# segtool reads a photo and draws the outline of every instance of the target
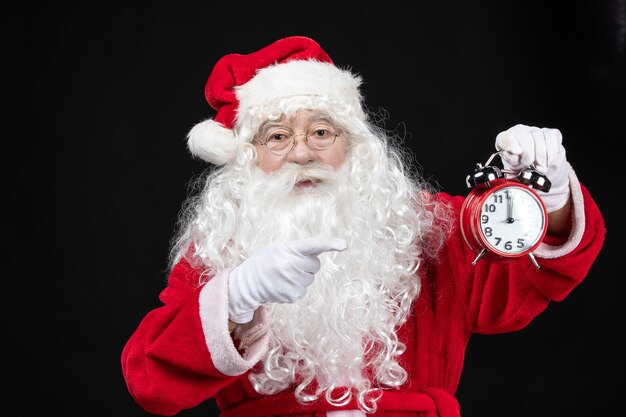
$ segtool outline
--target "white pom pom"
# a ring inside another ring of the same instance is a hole
[[[211,119],[208,119],[195,125],[187,135],[187,144],[191,154],[203,160],[216,165],[223,165],[234,159],[237,148],[237,140],[232,130],[225,127],[221,124]]]

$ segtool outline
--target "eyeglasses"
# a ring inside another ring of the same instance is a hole
[[[264,134],[264,139],[261,141],[254,139],[253,140],[261,145],[266,147],[269,152],[277,156],[285,156],[292,152],[295,147],[297,136],[305,136],[305,143],[310,149],[319,151],[328,149],[335,143],[336,139],[340,134],[335,131],[332,127],[325,125],[323,126],[317,126],[311,129],[305,134],[301,133],[297,134],[287,127],[274,127]]]

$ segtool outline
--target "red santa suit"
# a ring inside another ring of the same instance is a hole
[[[473,267],[472,262],[476,256],[466,245],[457,226],[437,259],[422,264],[417,272],[421,278],[421,291],[413,306],[413,313],[397,333],[399,338],[407,347],[399,362],[408,372],[408,379],[401,388],[385,391],[377,404],[376,416],[394,417],[407,416],[451,417],[460,415],[459,406],[454,396],[462,371],[465,350],[471,334],[492,334],[516,331],[524,327],[547,307],[550,302],[562,300],[583,280],[600,250],[604,240],[605,230],[602,215],[587,190],[579,184],[574,172],[570,172],[573,224],[569,237],[558,240],[547,236],[535,254],[542,268],[538,269],[526,258],[514,265],[492,263],[481,260]],[[146,315],[122,351],[122,367],[131,395],[148,412],[170,416],[214,397],[223,417],[290,416],[325,416],[327,411],[359,409],[354,401],[343,407],[333,407],[322,398],[312,403],[298,404],[291,389],[266,397],[255,392],[247,376],[263,356],[268,344],[267,323],[262,306],[255,314],[254,320],[231,335],[228,329],[228,270],[216,275],[203,285],[198,285],[200,272],[194,269],[183,259],[171,271],[168,285],[159,296],[163,305]],[[436,196],[452,206],[457,219],[464,198],[441,193]]]

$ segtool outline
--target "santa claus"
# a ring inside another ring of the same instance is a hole
[[[146,411],[169,416],[214,397],[224,416],[355,416],[460,415],[454,394],[460,377],[465,347],[471,334],[508,332],[522,328],[553,300],[560,300],[583,279],[603,243],[604,225],[599,211],[567,162],[559,130],[516,125],[496,137],[496,147],[510,173],[532,164],[547,174],[554,186],[541,196],[549,214],[549,233],[534,254],[540,259],[541,269],[528,262],[511,269],[510,264],[471,263],[475,254],[466,246],[457,227],[462,198],[438,192],[411,171],[401,147],[364,110],[358,75],[336,66],[317,43],[306,37],[288,37],[250,54],[229,54],[217,62],[206,84],[205,95],[217,116],[196,125],[187,136],[190,152],[212,165],[186,203],[172,247],[169,282],[159,297],[164,305],[146,314],[122,352],[122,368],[131,394]]]

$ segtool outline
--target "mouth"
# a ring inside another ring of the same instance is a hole
[[[295,187],[299,189],[303,189],[314,188],[318,186],[321,182],[321,180],[308,178],[302,178],[304,179],[300,179],[295,183]]]

